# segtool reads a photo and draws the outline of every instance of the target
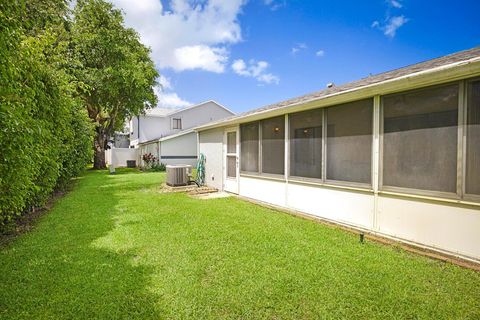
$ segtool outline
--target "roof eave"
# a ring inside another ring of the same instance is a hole
[[[204,125],[195,128],[196,131],[202,131],[216,128],[229,126],[284,114],[287,113],[316,108],[329,106],[379,95],[389,94],[410,89],[449,82],[480,75],[480,56],[470,59],[417,72],[391,79],[372,84],[362,86],[324,96],[287,105],[273,109],[264,110],[254,113]]]

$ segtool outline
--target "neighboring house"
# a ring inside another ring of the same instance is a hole
[[[480,47],[381,74],[268,106],[196,128],[199,135],[199,152],[206,155],[206,182],[213,187],[266,203],[298,211],[375,234],[467,259],[480,263]]]
[[[161,162],[165,164],[185,164],[196,165],[197,157],[198,134],[191,128],[214,121],[230,117],[235,114],[223,106],[214,101],[210,100],[199,104],[176,110],[156,108],[147,111],[147,113],[134,118],[130,121],[130,147],[138,148],[138,155],[139,163],[143,165],[142,155],[152,153]]]

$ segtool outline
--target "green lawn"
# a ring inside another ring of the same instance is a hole
[[[238,318],[247,319],[313,319],[320,318],[383,319],[387,318],[480,319],[480,273],[414,255],[395,248],[370,242],[359,244],[357,236],[343,231],[258,206],[233,198],[204,200],[194,199],[182,194],[162,194],[158,192],[164,173],[140,173],[124,170],[115,175],[91,171],[82,177],[72,192],[57,202],[53,209],[40,219],[33,231],[21,236],[0,250],[0,319],[34,319],[51,318],[90,319],[94,318],[115,319],[175,318],[188,319]]]

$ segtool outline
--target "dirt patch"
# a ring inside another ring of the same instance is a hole
[[[217,192],[218,192],[218,190],[214,188],[206,186],[203,186],[199,187],[196,185],[181,186],[175,187],[169,186],[163,183],[158,192],[161,193],[171,193],[184,192],[190,194],[188,195],[203,194]]]

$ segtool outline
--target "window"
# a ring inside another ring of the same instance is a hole
[[[236,176],[236,157],[234,156],[227,156],[227,177],[230,178],[235,178]]]
[[[284,174],[284,163],[285,141],[285,120],[284,116],[280,116],[262,121],[262,173],[277,174]]]
[[[228,132],[227,135],[227,156],[226,154],[227,160],[227,177],[234,178],[236,177],[236,170],[237,172],[236,161],[237,157],[236,152],[236,132]]]
[[[310,111],[302,112],[289,115],[290,127],[290,175],[293,176],[322,179],[322,131],[323,111],[320,109]]]
[[[456,192],[457,162],[458,89],[458,84],[454,84],[387,96],[383,98],[384,131],[383,138],[383,185],[398,187],[447,192]]]
[[[236,152],[236,132],[228,132],[227,135],[227,153],[231,153],[235,154]]]
[[[480,81],[477,81],[468,83],[467,88],[467,103],[466,152],[466,184],[465,186],[467,194],[471,194],[480,195]]]
[[[241,152],[241,171],[252,172],[259,172],[259,122],[254,122],[252,123],[244,124],[240,126]]]
[[[372,137],[373,111],[373,99],[367,99],[332,107],[326,109],[327,132],[326,161],[326,179],[331,180],[370,184],[371,180]]]
[[[178,118],[173,118],[173,129],[182,129],[182,119]]]

